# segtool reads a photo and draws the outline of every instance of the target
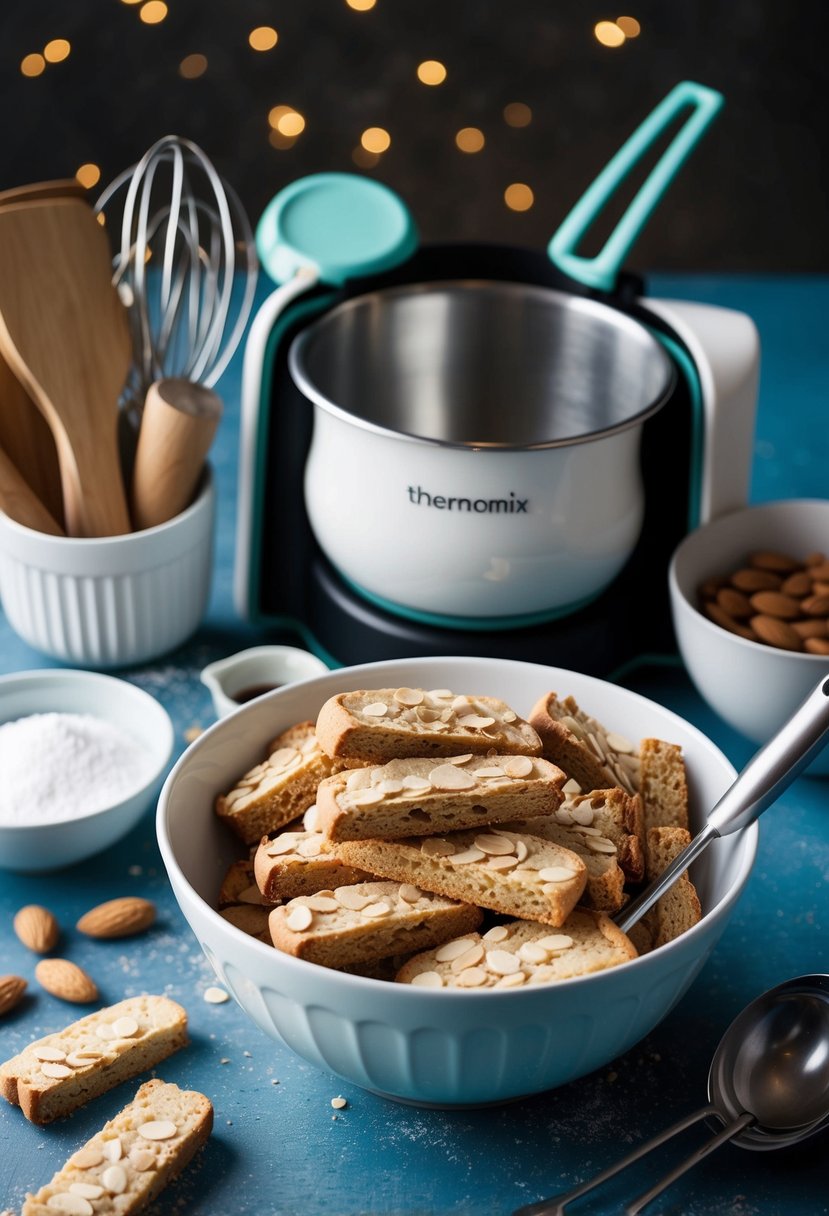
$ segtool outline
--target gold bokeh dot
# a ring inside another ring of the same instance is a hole
[[[139,4],[143,2],[143,0],[121,0],[126,5],[133,6]]]
[[[269,142],[271,146],[280,150],[287,150],[293,147],[297,141],[297,137],[284,135],[279,129],[273,128],[269,131]]]
[[[46,61],[42,55],[38,53],[33,53],[25,55],[20,64],[20,73],[27,77],[35,77],[41,75],[45,69],[46,65]]]
[[[376,4],[376,0],[346,0],[347,5],[353,10],[361,12],[369,11],[374,8]]]
[[[417,76],[421,83],[431,86],[436,86],[442,84],[445,80],[447,76],[447,70],[444,64],[436,60],[427,60],[420,63],[417,68]]]
[[[271,108],[268,117],[269,125],[283,136],[290,137],[294,139],[305,129],[306,121],[304,117],[290,105],[279,105]]]
[[[520,102],[512,102],[505,106],[503,113],[504,121],[510,126],[516,128],[520,128],[528,126],[532,120],[532,111],[530,107],[524,103]]]
[[[638,20],[629,16],[621,16],[616,18],[616,24],[628,39],[635,39],[641,32],[641,26]]]
[[[208,65],[208,61],[205,55],[198,53],[193,53],[185,57],[179,64],[179,74],[185,79],[195,79],[200,77],[206,72]]]
[[[485,137],[483,133],[479,128],[473,127],[466,127],[459,130],[455,137],[455,143],[459,150],[466,153],[476,153],[481,151],[485,144]]]
[[[164,21],[168,14],[168,7],[164,0],[146,0],[139,11],[139,17],[141,21],[147,24],[158,24]]]
[[[78,168],[75,175],[77,181],[83,186],[88,189],[94,187],[99,181],[101,177],[101,171],[99,166],[93,163],[85,163]]]
[[[278,33],[273,27],[267,26],[261,26],[253,29],[248,36],[248,42],[252,49],[262,52],[270,50],[277,45],[278,39]]]
[[[363,148],[368,152],[380,154],[388,150],[391,143],[391,138],[388,132],[384,129],[380,127],[370,127],[363,131],[360,142]]]
[[[360,144],[352,151],[352,160],[359,168],[373,168],[378,164],[381,158],[379,154],[374,152],[369,151]]]
[[[522,212],[530,209],[534,202],[534,195],[532,190],[526,183],[511,183],[504,192],[504,200],[506,205],[510,210]]]
[[[44,48],[43,52],[43,56],[48,63],[56,63],[61,62],[69,56],[71,49],[70,43],[65,39],[53,39],[48,42]]]
[[[594,35],[596,39],[601,45],[611,48],[616,48],[620,46],[625,42],[626,38],[625,34],[617,23],[609,21],[600,21],[594,27]]]

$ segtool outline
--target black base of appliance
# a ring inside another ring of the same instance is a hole
[[[667,570],[672,551],[687,532],[693,486],[694,410],[686,376],[679,374],[673,397],[643,427],[641,458],[646,507],[642,533],[631,559],[613,583],[592,603],[567,616],[542,624],[518,628],[456,629],[423,624],[375,606],[346,584],[320,551],[311,532],[304,506],[303,473],[312,430],[312,409],[292,382],[287,365],[287,347],[308,320],[284,318],[271,364],[270,409],[260,424],[259,442],[266,445],[255,499],[260,515],[251,558],[250,615],[260,623],[300,627],[305,640],[342,664],[438,654],[479,655],[547,663],[605,676],[642,656],[675,652],[667,585]],[[379,280],[354,282],[321,304],[320,312],[350,296],[392,284],[465,278],[534,283],[573,293],[574,288],[541,253],[485,245],[426,247],[400,268]],[[640,303],[642,282],[626,277],[616,298],[585,292],[628,313],[682,346],[678,337]]]

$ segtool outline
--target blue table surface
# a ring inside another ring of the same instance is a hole
[[[30,996],[0,1027],[0,1058],[72,1020],[78,1011],[44,993],[33,980],[35,958],[15,938],[10,922],[17,907],[35,901],[52,907],[64,927],[63,952],[94,974],[107,1004],[143,991],[163,991],[188,1008],[193,1043],[159,1068],[163,1078],[204,1091],[215,1104],[216,1124],[208,1148],[151,1208],[152,1216],[170,1213],[300,1216],[505,1216],[518,1206],[583,1181],[643,1138],[704,1102],[710,1057],[729,1021],[748,1001],[775,983],[811,971],[829,971],[827,880],[829,876],[829,784],[801,777],[761,821],[759,857],[745,893],[715,954],[679,1005],[645,1040],[607,1067],[559,1090],[493,1109],[437,1111],[384,1101],[318,1070],[260,1033],[233,1002],[210,1006],[201,997],[213,976],[174,900],[157,851],[151,813],[126,839],[91,861],[45,878],[4,874],[0,879],[0,969],[30,978]],[[761,330],[763,360],[751,500],[826,495],[829,469],[829,346],[826,341],[829,279],[653,275],[651,294],[715,303],[748,312]],[[220,387],[227,408],[212,455],[218,482],[217,560],[209,609],[197,636],[173,655],[122,675],[157,696],[174,718],[177,754],[185,748],[185,732],[213,722],[212,706],[197,674],[208,661],[274,637],[238,619],[231,600],[241,359],[237,354]],[[795,1148],[762,1155],[727,1146],[673,1187],[652,1209],[665,1214],[739,1216],[829,1213],[824,1166],[829,1136]],[[71,1152],[130,1099],[137,1082],[129,1082],[48,1129],[34,1127],[4,1102],[0,1111],[0,1206],[18,1210],[25,1192],[45,1182]],[[739,769],[754,749],[709,711],[679,667],[639,671],[634,686],[705,730]],[[71,928],[88,906],[126,893],[148,897],[158,904],[158,924],[143,937],[106,943],[87,940]],[[576,1211],[613,1213],[705,1137],[699,1128]],[[18,639],[0,614],[0,673],[54,665]],[[341,1093],[349,1104],[335,1113],[329,1101]]]

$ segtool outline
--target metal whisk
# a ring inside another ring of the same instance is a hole
[[[251,310],[257,277],[257,259],[250,223],[237,195],[219,174],[205,153],[192,141],[168,135],[152,145],[137,164],[124,171],[102,192],[95,209],[103,215],[114,245],[121,239],[113,260],[113,280],[129,313],[134,349],[134,364],[123,403],[130,421],[137,427],[148,388],[159,379],[178,376],[210,387],[219,379],[240,341]]]

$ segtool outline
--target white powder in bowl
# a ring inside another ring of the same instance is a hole
[[[153,759],[145,748],[112,724],[92,715],[50,712],[23,717],[0,726],[0,825],[11,826],[65,821],[101,810],[136,793],[153,775]]]

